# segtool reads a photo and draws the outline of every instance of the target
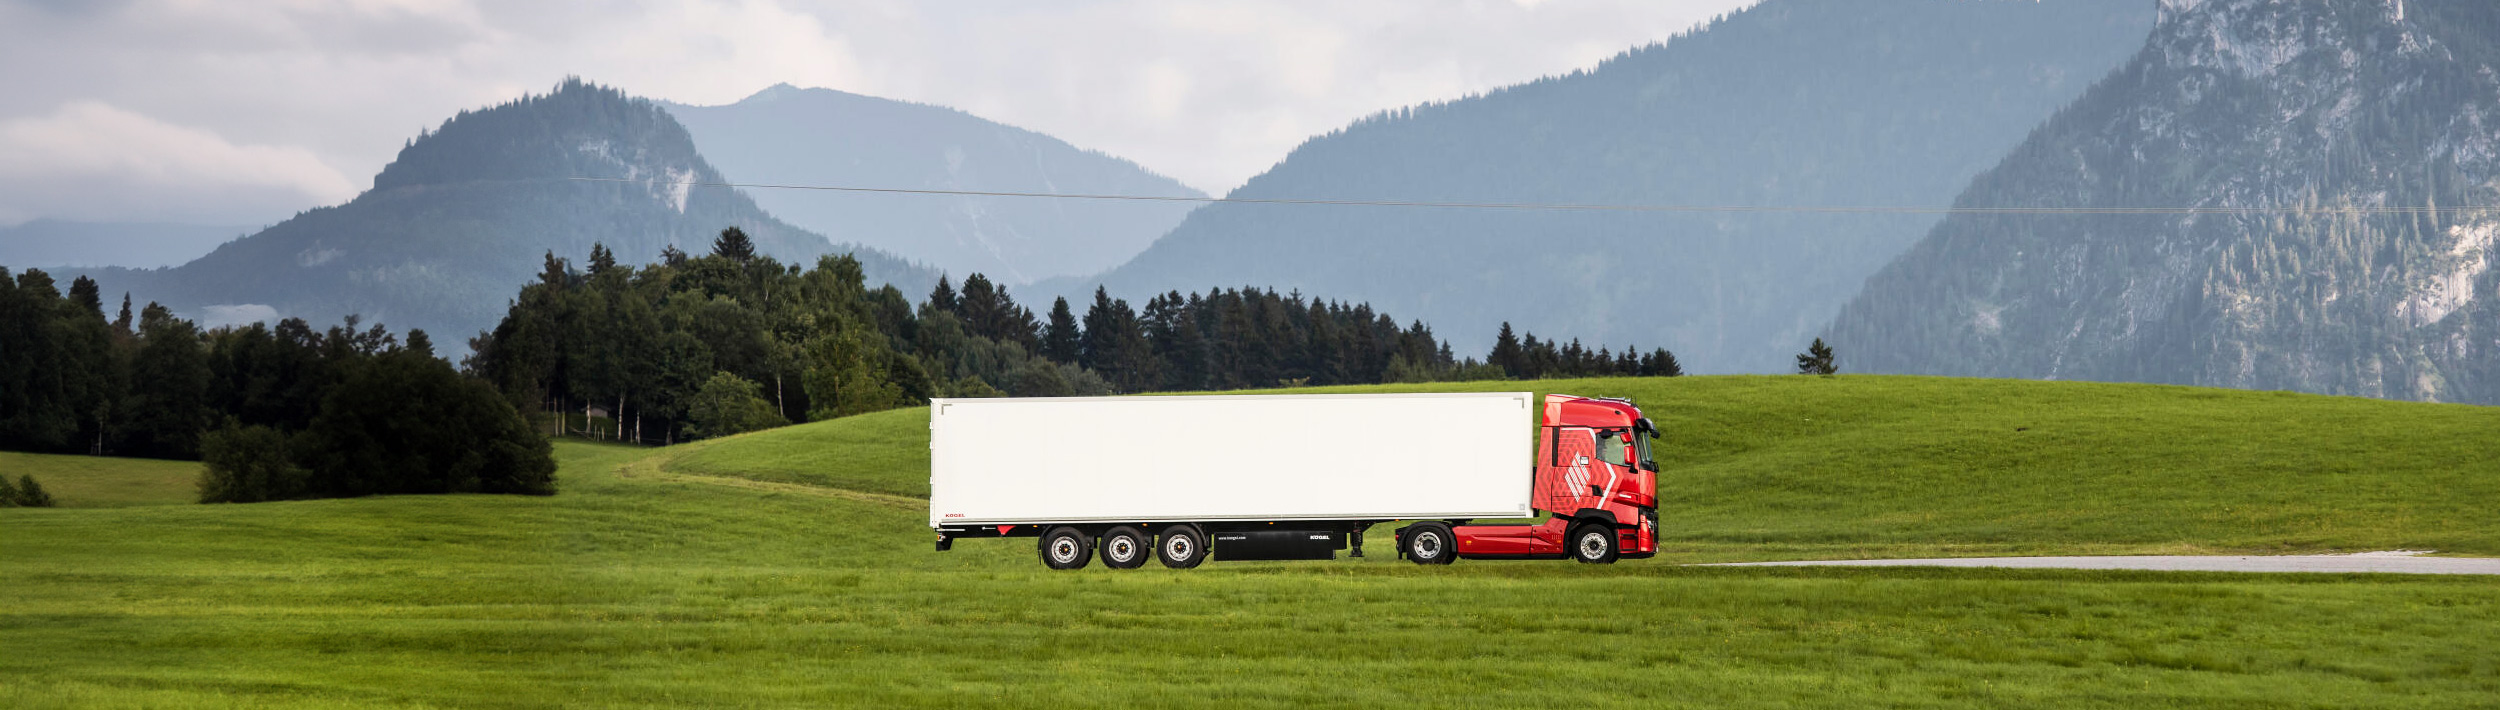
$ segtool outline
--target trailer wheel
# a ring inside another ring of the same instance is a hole
[[[1578,562],[1594,564],[1610,564],[1617,560],[1619,553],[1619,539],[1616,531],[1609,525],[1593,523],[1581,525],[1573,529],[1568,538],[1571,553]]]
[[[1102,536],[1098,544],[1100,555],[1105,566],[1116,569],[1133,569],[1143,566],[1151,554],[1152,543],[1149,538],[1135,527],[1119,526],[1111,529]]]
[[[1454,533],[1449,526],[1441,523],[1420,523],[1402,528],[1399,535],[1402,551],[1408,559],[1419,565],[1446,565],[1454,562],[1457,556]]]
[[[1092,543],[1083,531],[1073,527],[1062,526],[1050,529],[1041,536],[1038,545],[1040,559],[1047,567],[1057,570],[1068,570],[1081,569],[1089,564],[1093,555]]]
[[[1156,556],[1165,567],[1176,569],[1194,568],[1206,559],[1208,551],[1205,535],[1197,527],[1190,525],[1175,525],[1164,530],[1156,547]]]

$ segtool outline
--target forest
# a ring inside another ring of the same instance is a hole
[[[671,248],[658,263],[631,268],[596,244],[582,269],[550,253],[537,280],[521,289],[501,324],[472,340],[466,370],[500,389],[515,405],[548,413],[609,414],[615,438],[658,444],[925,403],[932,397],[1067,396],[1368,383],[1682,373],[1672,354],[1661,348],[1644,355],[1513,335],[1506,324],[1487,361],[1458,357],[1419,320],[1405,325],[1369,307],[1250,288],[1156,294],[1138,308],[1099,289],[1082,311],[1060,298],[1039,314],[980,273],[969,274],[959,287],[944,277],[917,304],[892,285],[869,289],[856,259],[828,255],[806,270],[757,253],[740,229],[730,228],[699,258]]]
[[[0,450],[204,460],[203,502],[439,492],[552,493],[555,487],[547,437],[572,433],[657,445],[920,404],[937,397],[1074,396],[1353,384],[1619,375],[1680,376],[1682,367],[1668,350],[1594,349],[1502,328],[1486,359],[1460,358],[1421,321],[1400,322],[1370,307],[1251,287],[1154,294],[1140,308],[1099,289],[1081,311],[1062,297],[1038,314],[980,273],[967,275],[959,287],[944,277],[916,303],[891,284],[869,289],[859,261],[849,255],[821,257],[812,268],[778,262],[732,226],[700,257],[669,247],[655,264],[627,266],[597,243],[581,267],[547,252],[538,278],[518,290],[498,325],[473,337],[458,369],[436,352],[431,336],[419,328],[400,335],[351,315],[323,330],[297,318],[205,330],[156,303],[134,310],[128,294],[108,317],[99,283],[81,275],[64,292],[44,270],[0,271]]]
[[[300,319],[206,331],[153,302],[134,313],[128,296],[108,320],[96,281],[79,276],[64,295],[47,273],[32,268],[11,278],[0,268],[0,449],[208,460],[202,500],[212,502],[398,493],[553,493],[553,465],[548,446],[496,390],[460,373],[434,353],[429,335],[418,329],[396,338],[379,324],[360,329],[357,318],[319,332]]]

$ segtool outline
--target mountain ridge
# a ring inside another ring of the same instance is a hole
[[[722,107],[658,102],[685,126],[703,154],[726,175],[743,183],[986,192],[1101,194],[1201,197],[1205,194],[1128,160],[1038,132],[992,121],[959,109],[781,83]],[[1021,197],[759,189],[751,193],[758,205],[792,224],[915,260],[961,277],[978,271],[1001,283],[1022,284],[1049,277],[1091,274],[1125,261],[1179,221],[1195,204],[1091,201]]]
[[[1529,203],[1803,206],[1872,204],[1940,207],[2036,124],[2140,46],[2154,8],[2082,2],[1931,2],[1875,4],[1816,0],[1770,0],[1660,44],[1625,52],[1595,67],[1459,99],[1385,111],[1307,141],[1229,196],[1247,198]],[[1125,298],[1232,283],[1331,294],[1423,320],[1469,351],[1491,343],[1498,324],[1610,346],[1669,347],[1692,372],[1773,372],[1825,326],[1866,275],[1923,235],[1935,218],[1921,215],[1700,214],[1212,204],[1197,210],[1135,259],[1095,278],[1056,280],[1035,289],[1083,298],[1098,284]]]
[[[750,235],[760,252],[794,263],[845,250],[858,254],[872,280],[921,289],[934,282],[935,273],[890,255],[855,247],[840,250],[826,238],[781,223],[735,189],[689,184],[722,182],[675,121],[649,100],[571,77],[549,92],[460,113],[413,139],[374,177],[374,187],[339,205],[314,208],[171,269],[65,269],[97,278],[108,292],[130,291],[139,301],[158,300],[215,324],[285,316],[324,322],[353,314],[400,329],[420,328],[455,339],[493,326],[514,293],[538,272],[546,254],[579,262],[599,243],[630,264],[657,261],[665,248],[702,252],[721,228],[737,225]],[[629,182],[584,182],[579,177],[621,178]]]
[[[1861,371],[2162,382],[2447,401],[2500,403],[2500,269],[2500,213],[2387,209],[2500,205],[2500,6],[2434,0],[2356,3],[2165,0],[2160,24],[2136,56],[1969,185],[1959,204],[2082,207],[2178,206],[2258,209],[2253,215],[1954,215],[1874,278],[1829,327],[1832,340]]]

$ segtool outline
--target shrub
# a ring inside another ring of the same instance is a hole
[[[305,495],[309,473],[289,460],[286,435],[265,426],[242,427],[230,419],[223,428],[206,433],[202,438],[203,470],[198,483],[201,503],[254,502],[295,498]]]
[[[53,507],[55,502],[48,492],[43,489],[31,475],[21,476],[15,490],[14,501],[17,505],[27,507]]]
[[[718,437],[785,425],[787,421],[773,405],[761,397],[759,385],[724,371],[718,372],[699,389],[688,408],[688,432],[698,437]]]

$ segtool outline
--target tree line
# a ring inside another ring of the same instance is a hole
[[[360,330],[357,318],[319,332],[300,319],[205,331],[154,302],[134,312],[126,294],[116,315],[107,318],[97,282],[80,276],[64,294],[48,274],[34,268],[13,276],[0,267],[0,449],[209,460],[202,500],[214,502],[424,492],[550,493],[553,489],[553,462],[548,444],[491,388],[465,378],[435,354],[424,331],[408,330],[404,342],[377,324]],[[258,468],[238,472],[221,464],[241,460],[228,455],[247,444]]]
[[[936,397],[1059,396],[1377,383],[1682,374],[1674,356],[1662,348],[1639,354],[1514,334],[1505,323],[1488,359],[1460,358],[1420,320],[1404,324],[1370,307],[1251,287],[1151,295],[1139,308],[1098,289],[1081,311],[1062,297],[1038,314],[981,274],[939,283],[917,303],[890,285],[868,288],[859,261],[847,255],[822,257],[809,269],[761,255],[743,231],[731,227],[700,257],[669,247],[656,263],[630,267],[596,244],[581,268],[548,252],[536,279],[518,290],[495,329],[477,334],[458,370],[436,354],[429,334],[412,328],[402,337],[352,316],[323,330],[296,319],[204,330],[154,302],[134,312],[129,297],[108,317],[97,282],[81,276],[65,292],[42,270],[0,271],[0,449],[204,460],[203,501],[232,501],[423,492],[551,493],[554,467],[546,437],[605,413],[602,436],[664,444],[920,404]],[[541,413],[540,430],[522,411]]]
[[[607,412],[616,425],[605,436],[659,444],[919,404],[934,397],[1069,396],[1290,386],[1619,375],[1678,375],[1682,369],[1664,348],[1643,354],[1511,336],[1507,324],[1490,362],[1459,358],[1420,321],[1404,324],[1372,307],[1249,288],[1154,294],[1139,307],[1099,289],[1081,312],[1062,297],[1040,315],[981,274],[966,275],[960,287],[945,277],[917,304],[891,285],[869,288],[856,259],[826,255],[809,269],[758,254],[744,232],[731,227],[700,257],[670,247],[659,262],[638,267],[617,263],[612,253],[597,244],[581,268],[548,252],[537,280],[521,288],[500,324],[472,340],[466,370],[501,389],[517,406],[554,414]],[[547,418],[557,434],[570,415]]]

